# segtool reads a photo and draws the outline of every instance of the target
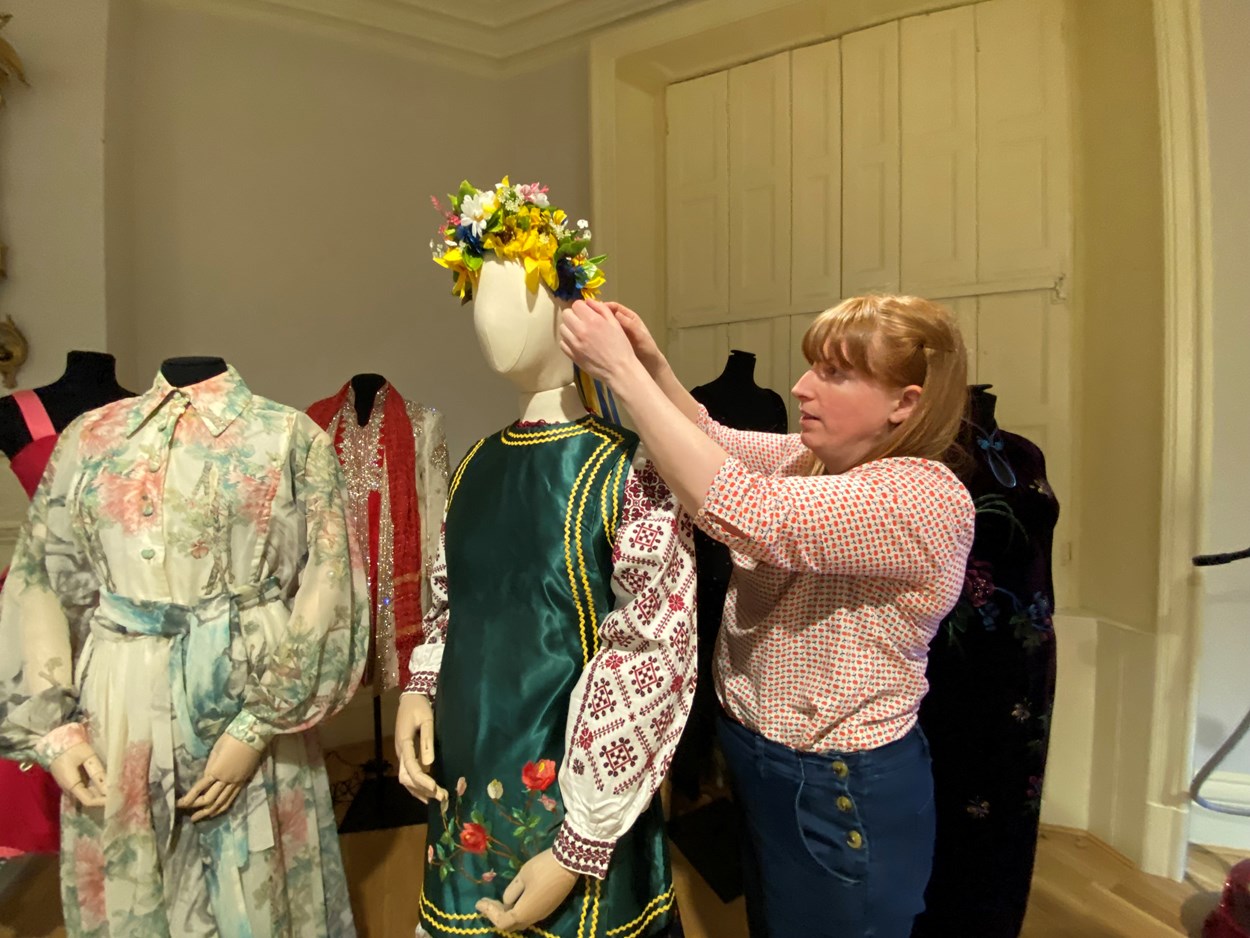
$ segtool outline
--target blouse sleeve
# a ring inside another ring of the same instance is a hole
[[[73,534],[70,510],[71,487],[78,475],[78,443],[81,421],[75,421],[62,433],[21,527],[8,577],[0,597],[0,755],[19,761],[37,761],[46,767],[69,746],[87,739],[84,727],[76,721],[77,695],[73,680],[76,655],[82,651],[91,615],[98,603],[99,584],[83,544]]]
[[[954,562],[961,564],[971,544],[974,521],[973,503],[966,489],[945,466],[928,460],[908,458],[881,459],[839,474],[807,477],[759,475],[734,458],[728,459],[715,477],[696,522],[703,531],[744,557],[788,571],[885,578],[925,584],[936,579]]]
[[[408,664],[409,678],[404,688],[404,693],[421,693],[432,699],[435,695],[449,619],[449,612],[445,550],[445,522],[441,528],[436,557],[430,576],[430,606],[424,617],[422,643],[413,648]]]
[[[566,755],[558,778],[567,814],[553,845],[554,857],[567,869],[597,878],[605,877],[616,841],[626,833],[651,801],[666,773],[687,719],[696,683],[695,567],[692,542],[693,524],[649,461],[640,454],[635,456],[625,488],[625,506],[614,546],[612,584],[616,604],[599,625],[599,649],[583,671],[571,695],[566,733]]]
[[[299,732],[326,719],[347,704],[361,680],[369,642],[369,596],[362,552],[351,550],[342,475],[330,438],[318,430],[311,440],[305,461],[295,469],[293,481],[297,507],[305,520],[306,549],[289,620],[259,678],[253,675],[245,691],[243,709],[232,721],[226,732],[260,750],[275,734]]]
[[[448,479],[448,453],[445,434],[445,421],[443,415],[433,408],[422,407],[420,437],[417,454],[418,492],[419,511],[422,527],[423,580],[422,584],[423,612],[428,612],[430,605],[429,583],[440,545],[441,522],[446,504]]]
[[[699,404],[698,428],[731,456],[743,463],[751,471],[761,473],[774,473],[807,452],[798,435],[736,430],[725,426],[712,419],[705,407]]]

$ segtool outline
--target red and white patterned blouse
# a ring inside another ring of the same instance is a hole
[[[731,548],[734,566],[715,654],[716,693],[731,716],[763,736],[802,752],[857,751],[878,747],[903,737],[916,723],[919,705],[928,687],[925,675],[928,645],[938,625],[959,598],[974,530],[974,505],[966,489],[944,464],[908,457],[874,460],[839,474],[807,476],[810,454],[798,436],[737,431],[715,423],[701,407],[699,427],[731,456],[716,475],[696,522],[703,531]]]

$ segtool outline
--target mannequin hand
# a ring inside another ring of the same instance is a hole
[[[527,861],[504,892],[503,902],[485,898],[478,901],[475,907],[477,912],[489,921],[497,931],[520,931],[550,916],[570,894],[578,879],[578,875],[564,868],[555,858],[552,850],[548,849]]]
[[[49,772],[62,789],[72,795],[85,807],[103,807],[107,793],[105,773],[102,763],[91,745],[85,741],[71,746],[52,761],[49,766]]]
[[[228,810],[258,768],[264,754],[227,733],[219,738],[209,755],[203,775],[177,803],[177,807],[195,812],[190,819],[194,822],[218,816]]]
[[[657,378],[666,363],[666,359],[641,317],[631,309],[616,301],[607,301],[605,304],[612,312],[628,338],[636,356],[653,378]]]
[[[629,338],[613,311],[605,304],[595,301],[578,300],[562,312],[559,336],[562,351],[582,369],[593,377],[607,382],[611,385],[628,370],[629,366],[640,362]]]
[[[425,804],[432,796],[445,803],[448,796],[446,790],[440,788],[429,773],[434,759],[434,717],[431,702],[425,695],[416,693],[404,693],[401,697],[396,719],[395,741],[396,753],[399,763],[398,780],[411,794]]]

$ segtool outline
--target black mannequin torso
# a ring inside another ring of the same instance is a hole
[[[161,374],[173,387],[186,387],[209,379],[226,371],[228,366],[222,358],[208,356],[191,356],[166,359],[160,367]]]
[[[62,376],[52,383],[35,389],[35,393],[46,410],[55,430],[59,433],[80,414],[126,397],[133,397],[134,393],[121,386],[116,379],[114,355],[89,351],[70,351],[67,356],[66,369]],[[0,398],[0,450],[11,458],[32,441],[20,410],[11,397]]]
[[[732,428],[772,432],[785,432],[787,427],[787,413],[784,400],[777,392],[759,387],[754,380],[755,354],[733,349],[721,375],[708,383],[692,389],[691,393],[697,401],[705,406],[714,420]]]
[[[969,385],[969,419],[972,424],[988,433],[997,429],[995,414],[997,397],[988,390],[994,385],[987,384]]]
[[[378,391],[387,383],[384,376],[372,373],[363,373],[351,377],[351,384],[354,395],[354,401],[358,424],[363,427],[368,423]]]

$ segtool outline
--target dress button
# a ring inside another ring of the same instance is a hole
[[[862,848],[863,844],[863,838],[861,832],[854,830],[847,835],[847,844],[853,849],[857,850]]]
[[[154,473],[158,471],[160,467],[160,462],[155,460],[150,460],[147,464],[147,468],[149,472]]]
[[[849,813],[853,808],[853,803],[850,797],[843,795],[845,796],[839,796],[836,803],[839,810],[845,813]]]
[[[841,760],[836,760],[831,763],[832,770],[837,777],[844,779],[849,775],[849,769],[845,762]]]
[[[154,507],[150,503],[143,505],[142,514],[145,516],[152,516],[154,513]]]
[[[154,558],[155,554],[155,550],[152,548],[145,548],[140,552],[141,557],[146,560],[150,560]]]

